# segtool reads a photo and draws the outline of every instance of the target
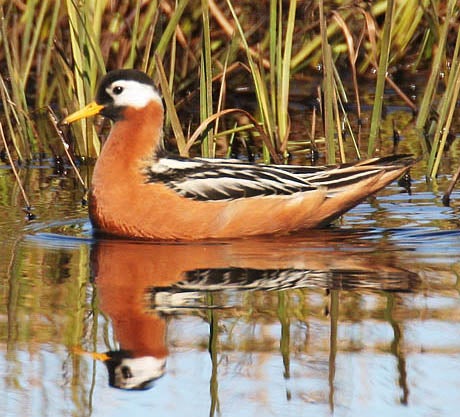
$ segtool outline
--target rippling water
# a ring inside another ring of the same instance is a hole
[[[147,415],[182,416],[308,416],[457,416],[460,379],[460,240],[458,192],[453,195],[453,207],[441,206],[441,192],[415,172],[412,195],[407,195],[395,184],[348,213],[339,224],[329,229],[275,238],[257,238],[238,241],[183,244],[155,244],[93,238],[77,186],[71,176],[59,176],[44,168],[27,171],[27,182],[38,220],[27,224],[16,205],[20,198],[7,170],[0,170],[0,179],[11,197],[0,202],[1,263],[0,386],[5,395],[0,405],[1,416],[142,416]],[[439,179],[439,190],[446,188],[448,177]]]

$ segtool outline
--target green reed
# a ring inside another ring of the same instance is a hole
[[[157,45],[154,52],[159,56],[162,61],[165,57],[171,45],[170,42],[174,35],[179,25],[180,20],[184,13],[185,9],[189,3],[189,0],[179,0],[175,9],[170,16],[168,23],[164,29],[158,41]],[[150,59],[146,57],[149,62],[147,71],[149,74],[153,74],[155,67],[155,60]],[[149,22],[150,20],[149,16],[146,16],[144,21]],[[151,2],[156,4],[155,10],[157,8],[157,2]]]
[[[257,102],[261,117],[261,122],[264,132],[270,139],[270,146],[264,146],[263,151],[265,162],[269,162],[271,156],[275,161],[288,156],[287,146],[288,142],[290,122],[288,109],[291,75],[291,61],[296,13],[296,0],[289,1],[287,17],[284,17],[283,4],[282,0],[271,0],[269,10],[270,14],[268,31],[269,55],[269,61],[263,60],[260,54],[254,58],[254,48],[250,47],[244,31],[232,3],[228,0],[227,4],[232,14],[241,42],[241,46],[246,55],[255,88]],[[268,77],[265,71],[268,66]],[[270,152],[272,146],[274,151]]]
[[[287,155],[287,142],[289,135],[289,125],[290,123],[288,110],[290,86],[290,70],[296,11],[296,0],[290,0],[287,19],[285,24],[287,29],[283,35],[283,5],[282,1],[271,0],[271,12],[276,16],[270,19],[270,71],[271,78],[276,80],[275,84],[277,88],[271,87],[271,97],[273,112],[276,116],[280,146],[280,150],[285,158]],[[283,40],[284,38],[284,51],[282,50]]]
[[[73,62],[74,82],[73,88],[77,99],[77,106],[71,110],[84,107],[92,98],[95,90],[98,76],[106,71],[101,49],[101,23],[105,5],[102,1],[93,3],[89,2],[79,3],[74,0],[66,0]],[[83,120],[76,126],[82,128],[77,132],[78,144],[83,145],[79,152],[90,157],[95,157],[99,152],[100,147],[96,132],[93,123]]]
[[[158,55],[156,56],[157,76],[158,74],[159,81],[169,118],[170,123],[176,139],[178,151],[181,156],[188,156],[188,151],[186,148],[186,142],[184,133],[181,125],[175,108],[173,96],[169,86],[168,80],[161,60]]]
[[[434,57],[429,80],[427,84],[426,91],[420,106],[420,111],[417,119],[416,126],[420,131],[424,130],[424,134],[422,138],[422,144],[425,154],[428,154],[427,175],[433,179],[437,174],[438,170],[452,122],[460,87],[460,33],[457,28],[457,34],[455,46],[452,57],[446,57],[447,38],[452,29],[452,23],[454,21],[454,16],[459,17],[460,13],[457,8],[455,12],[456,3],[454,0],[450,0],[446,7],[446,13],[445,20],[439,28],[439,41],[438,48]],[[445,89],[440,99],[439,104],[436,110],[437,117],[430,122],[429,118],[433,108],[439,82],[439,74],[444,71],[446,80]],[[450,58],[451,60],[451,65],[450,69],[443,69],[444,62]]]
[[[272,0],[265,6],[241,0],[177,0],[174,5],[160,1],[142,2],[95,0],[27,1],[22,9],[13,2],[3,3],[0,9],[0,58],[5,64],[0,75],[0,96],[3,109],[2,121],[9,145],[16,158],[26,160],[48,150],[47,138],[39,137],[35,119],[36,110],[49,105],[60,109],[62,116],[88,103],[93,97],[98,80],[107,69],[134,67],[143,69],[160,81],[167,109],[167,129],[171,128],[177,141],[178,153],[186,154],[195,140],[202,145],[194,150],[204,156],[215,156],[217,151],[228,154],[230,145],[244,132],[253,136],[264,160],[280,162],[299,149],[304,155],[313,147],[312,142],[331,164],[339,153],[341,160],[365,153],[373,154],[380,135],[379,128],[386,99],[383,89],[391,87],[418,113],[416,127],[425,130],[425,138],[421,141],[422,151],[429,160],[430,175],[435,175],[443,153],[446,131],[454,117],[458,72],[458,53],[448,56],[459,43],[450,33],[458,33],[459,9],[455,0],[409,0],[405,2],[383,0],[362,4],[350,0],[309,2]],[[293,79],[307,79],[319,63],[323,64],[322,113],[314,116],[308,127],[324,126],[297,144],[291,140],[289,110]],[[431,75],[421,99],[419,108],[406,97],[388,73],[388,69],[408,62],[409,56],[415,56],[412,68],[430,67]],[[361,126],[351,124],[345,105],[356,103],[358,116],[361,121],[359,79],[371,69],[376,73],[376,87],[369,138],[361,138]],[[99,151],[99,139],[93,122],[82,121],[71,127],[74,154],[95,158]],[[242,77],[248,79],[257,102],[249,123],[242,112],[227,109],[225,99]],[[190,97],[199,97],[198,116],[184,116],[182,110]],[[344,144],[343,128],[354,139],[351,152]],[[444,94],[438,94],[440,72],[446,73]],[[344,71],[351,71],[353,84],[350,90],[343,78]],[[438,103],[438,122],[430,123],[434,102]],[[189,124],[191,141],[185,140],[184,129]],[[453,65],[446,71],[444,63],[450,59]],[[202,130],[198,137],[192,134],[199,125]],[[379,23],[385,14],[385,24]]]
[[[324,98],[322,102],[322,109],[324,117],[324,130],[326,145],[326,160],[329,165],[335,163],[335,140],[334,117],[333,111],[334,107],[334,89],[333,66],[332,50],[328,40],[326,28],[326,22],[324,12],[324,2],[320,0],[319,3],[320,23],[323,64],[323,90]]]
[[[29,13],[24,13],[22,21],[10,31],[10,27],[15,19],[11,15],[11,8],[0,8],[1,33],[3,52],[3,57],[8,73],[2,76],[2,101],[8,127],[9,133],[13,139],[13,144],[18,158],[22,160],[29,159],[38,152],[37,143],[31,125],[26,94],[26,88],[30,75],[33,60],[37,53],[38,43],[46,11],[48,7],[48,2],[44,0],[39,7],[35,2],[31,3]],[[7,87],[4,81],[7,76],[10,80],[11,89]]]
[[[242,47],[246,55],[254,85],[256,98],[260,113],[261,122],[264,132],[270,139],[271,144],[276,147],[277,141],[276,130],[274,116],[270,102],[267,83],[265,81],[265,75],[263,65],[256,62],[252,55],[252,50],[249,46],[242,26],[231,1],[227,0],[227,5],[230,10],[237,29]],[[270,160],[270,155],[266,146],[263,148],[264,162],[268,163]]]
[[[450,20],[452,16],[455,0],[449,0],[447,8],[447,12],[444,23],[435,27],[438,31],[439,35],[439,43],[438,43],[435,55],[434,55],[429,78],[425,88],[425,92],[421,102],[416,123],[416,127],[421,131],[425,128],[429,118],[432,104],[434,102],[439,80],[439,75],[442,71],[442,67],[445,57],[445,50],[447,37],[450,27]],[[422,138],[422,145],[424,153],[426,154],[430,151],[429,146]]]
[[[447,75],[447,79],[446,88],[441,98],[437,113],[439,117],[433,123],[434,129],[434,133],[432,141],[431,150],[428,160],[427,171],[427,175],[433,178],[437,174],[443,153],[451,127],[455,110],[456,110],[460,87],[460,61],[459,57],[460,45],[460,31],[457,35],[457,40],[450,71]]]
[[[208,1],[206,0],[201,0],[203,25],[202,44],[202,48],[200,60],[200,122],[204,121],[213,114],[213,88],[212,55],[211,44],[210,21]],[[208,129],[202,139],[201,154],[205,157],[215,157],[215,150],[213,133],[213,129]]]
[[[383,105],[385,82],[389,61],[391,42],[391,33],[394,25],[393,21],[393,17],[395,6],[394,0],[388,0],[387,7],[387,11],[385,16],[385,20],[383,28],[382,43],[380,51],[380,58],[377,73],[377,77],[374,101],[372,113],[368,147],[368,155],[372,157],[375,147],[375,142],[379,134],[379,130]]]

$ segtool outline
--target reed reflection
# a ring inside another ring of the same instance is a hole
[[[340,243],[321,238],[314,241],[285,237],[273,241],[269,239],[257,239],[226,242],[183,244],[155,244],[143,242],[112,240],[100,240],[94,245],[91,256],[93,272],[102,311],[111,318],[115,337],[121,346],[118,351],[109,352],[102,357],[109,371],[109,385],[125,389],[151,389],[155,380],[165,373],[168,351],[166,340],[166,323],[165,316],[171,312],[189,311],[193,309],[226,308],[228,298],[235,302],[236,297],[211,297],[214,304],[216,300],[225,303],[209,305],[209,292],[262,291],[278,291],[302,288],[319,288],[327,290],[358,289],[397,291],[410,291],[419,284],[417,275],[393,265],[391,254],[382,257],[382,253],[348,251],[342,248]],[[217,346],[209,344],[210,352]]]

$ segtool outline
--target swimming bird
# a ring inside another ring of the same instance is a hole
[[[112,120],[113,125],[94,168],[89,197],[89,216],[95,231],[122,237],[158,240],[196,240],[222,238],[237,238],[257,235],[280,234],[328,225],[340,216],[405,173],[414,164],[414,159],[407,155],[374,158],[351,164],[315,167],[292,165],[259,165],[232,159],[189,158],[166,156],[162,146],[164,110],[161,97],[150,77],[143,72],[131,69],[119,69],[107,73],[100,82],[94,102],[62,120],[68,124],[80,119],[99,114]]]

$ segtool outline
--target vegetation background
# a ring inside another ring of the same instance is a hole
[[[82,191],[66,164],[76,162],[84,178],[90,178],[91,166],[110,123],[99,119],[59,127],[56,121],[91,101],[99,78],[108,70],[124,67],[143,69],[154,77],[164,97],[167,114],[165,140],[170,151],[185,155],[228,156],[270,162],[333,163],[395,152],[410,152],[424,159],[416,168],[416,176],[426,167],[427,176],[456,171],[460,160],[459,142],[448,148],[460,129],[458,103],[460,76],[460,6],[458,0],[160,0],[0,0],[0,259],[2,374],[5,395],[0,410],[26,416],[30,410],[51,415],[97,415],[98,406],[108,404],[100,367],[75,351],[76,345],[93,352],[117,346],[109,316],[100,309],[97,284],[91,271],[93,245]],[[338,267],[337,282],[314,281],[319,287],[278,291],[203,293],[208,305],[232,305],[232,309],[182,309],[185,319],[171,314],[168,326],[171,357],[180,352],[186,373],[170,364],[163,387],[177,404],[177,393],[198,390],[211,402],[209,415],[221,415],[246,398],[225,387],[252,384],[263,389],[258,415],[273,383],[290,389],[271,411],[300,400],[301,409],[324,407],[327,416],[335,403],[339,414],[342,396],[352,387],[369,404],[381,404],[406,415],[457,410],[459,355],[458,341],[460,269],[459,208],[440,208],[436,181],[426,184],[418,175],[413,198],[390,189],[346,219],[343,228],[296,239],[270,241],[268,246],[248,240],[241,242],[250,259],[272,259],[277,248],[286,260],[298,253],[323,272]],[[199,372],[206,382],[189,379],[201,351],[209,367],[209,349],[213,373]],[[183,253],[197,245],[170,245],[167,260],[191,259]],[[407,129],[388,123],[390,107],[403,109]],[[111,402],[122,412],[144,410],[125,398]],[[26,196],[26,213],[39,221],[23,221],[21,182],[33,204],[33,213]],[[358,360],[367,373],[346,373],[343,363]],[[156,387],[148,413],[163,406],[161,392]],[[267,376],[267,386],[248,378],[254,370]],[[145,253],[136,249],[132,265],[146,260]],[[275,381],[270,378],[279,367],[267,355],[284,365]],[[157,278],[157,271],[145,271],[145,278]],[[218,250],[220,245],[208,245],[203,252]],[[114,242],[125,253],[128,242]],[[440,176],[439,187],[446,185],[445,177]],[[10,172],[18,169],[17,183]],[[375,375],[371,392],[366,387]],[[407,141],[408,130],[417,134]],[[209,323],[209,337],[203,322]]]
[[[100,147],[98,135],[103,135],[108,125],[83,121],[61,136],[56,120],[88,103],[93,97],[99,78],[108,70],[125,67],[142,69],[154,77],[161,89],[167,110],[168,148],[183,155],[198,154],[209,157],[226,155],[282,163],[298,154],[332,163],[374,155],[379,147],[382,113],[385,109],[385,88],[395,91],[412,115],[420,139],[413,151],[427,160],[427,176],[436,176],[443,153],[457,134],[452,129],[460,87],[460,6],[457,0],[380,0],[374,1],[326,0],[163,0],[159,1],[105,0],[14,0],[0,2],[0,89],[2,157],[6,162],[25,162],[64,154],[63,140],[67,141],[69,155],[80,160],[97,157]],[[293,108],[301,102],[303,114],[303,135],[292,134]],[[424,90],[415,96],[411,79],[423,77]],[[363,130],[363,106],[368,112],[368,126]],[[399,133],[395,127],[393,135],[396,151]]]

